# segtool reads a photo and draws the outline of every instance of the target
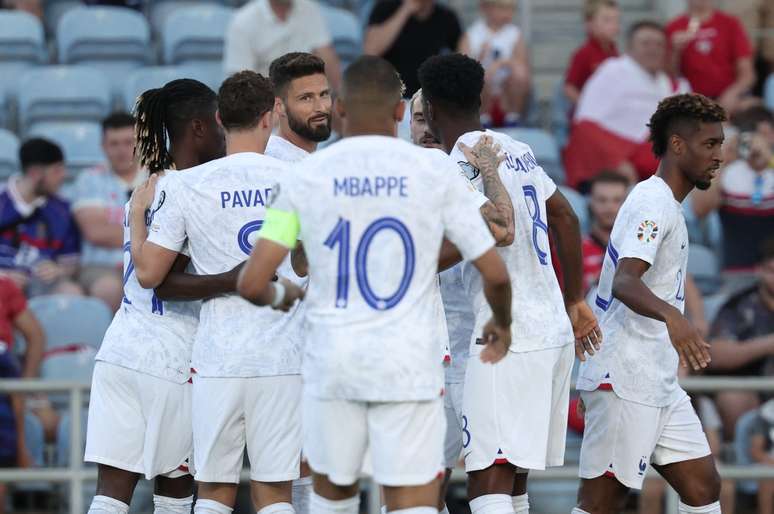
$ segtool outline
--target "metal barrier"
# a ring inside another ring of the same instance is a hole
[[[0,469],[0,482],[20,482],[43,481],[55,483],[68,483],[70,500],[69,510],[70,514],[83,514],[85,511],[83,503],[83,486],[85,481],[95,481],[98,475],[95,468],[83,468],[83,451],[81,411],[85,394],[90,388],[89,384],[70,382],[31,380],[0,380],[0,394],[15,393],[35,393],[48,392],[69,393],[69,409],[71,422],[70,443],[70,466],[65,468],[7,469]],[[774,392],[774,379],[767,378],[690,377],[680,381],[682,387],[688,392],[708,392],[749,390],[763,392]],[[774,479],[774,466],[747,466],[719,465],[718,469],[722,478],[737,480],[750,479]],[[547,480],[578,479],[577,468],[568,466],[541,471],[530,471],[530,480]],[[370,480],[364,484],[369,493],[368,510],[369,514],[379,514],[379,494],[370,494],[378,490]],[[669,489],[666,513],[672,514],[677,512],[677,497],[675,492]],[[456,469],[451,477],[453,482],[465,482],[465,473],[460,469]],[[246,469],[242,476],[243,481],[249,480],[249,474]]]

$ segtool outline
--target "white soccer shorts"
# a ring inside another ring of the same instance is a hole
[[[188,461],[192,453],[191,410],[191,383],[179,384],[106,362],[99,361],[95,364],[91,389],[84,461],[102,464],[143,475],[149,480],[159,475],[173,478],[189,474]]]
[[[653,407],[625,400],[608,390],[582,391],[581,397],[585,405],[585,426],[580,458],[580,478],[591,479],[607,474],[613,476],[621,483],[630,488],[641,489],[649,463],[663,465],[705,457],[711,453],[704,431],[687,395],[666,407]]]
[[[196,464],[195,480],[212,483],[238,483],[246,446],[250,467],[250,479],[259,482],[282,482],[299,478],[302,434],[301,425],[301,375],[240,378],[216,378],[193,375],[193,426],[194,460]]]
[[[378,484],[389,486],[415,486],[427,484],[443,473],[443,443],[446,425],[442,398],[428,401],[412,402],[391,402],[379,403],[342,400],[326,400],[304,395],[303,407],[304,433],[304,452],[311,468],[317,473],[327,475],[332,483],[343,486],[355,483],[359,478],[367,448],[370,452],[373,477]]]
[[[520,468],[541,470],[551,466],[563,465],[568,416],[569,392],[574,355],[574,344],[569,344],[561,347],[522,353],[509,352],[507,356],[494,365],[481,362],[479,355],[471,355],[467,365],[463,404],[463,452],[467,472],[485,469],[494,464],[510,463]]]
[[[446,468],[455,468],[461,457],[463,445],[463,432],[466,428],[464,425],[462,409],[464,386],[463,382],[445,383],[444,406],[447,426],[444,447],[444,460]]]

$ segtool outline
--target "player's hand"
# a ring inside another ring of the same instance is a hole
[[[697,329],[692,325],[690,321],[677,311],[676,313],[666,319],[666,324],[670,339],[679,356],[681,365],[685,367],[690,366],[693,370],[698,371],[707,367],[711,360],[709,352],[710,345],[706,343]]]
[[[149,178],[142,184],[135,189],[130,200],[130,208],[132,212],[140,212],[145,213],[152,205],[155,195],[156,184],[158,179],[157,174],[151,174]]]
[[[490,319],[484,327],[482,336],[485,346],[480,355],[481,362],[495,364],[505,357],[511,344],[511,333],[510,326],[503,327],[497,324],[494,319]]]
[[[296,301],[304,298],[305,292],[306,291],[289,280],[281,277],[278,281],[280,283],[284,286],[285,290],[282,301],[276,306],[272,305],[272,308],[285,312],[289,311]]]
[[[590,356],[594,355],[599,350],[602,343],[602,333],[598,325],[597,319],[590,308],[584,300],[582,300],[567,307],[567,313],[570,319],[573,329],[575,340],[575,349],[576,355],[580,361],[586,361],[586,353]]]
[[[476,144],[472,148],[461,142],[457,146],[463,153],[466,159],[469,163],[483,172],[486,170],[491,170],[496,171],[505,158],[505,154],[501,152],[501,148],[499,144],[495,144],[492,137],[488,135],[482,135]]]

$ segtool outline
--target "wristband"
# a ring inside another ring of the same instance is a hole
[[[276,281],[271,283],[274,291],[274,297],[271,303],[271,307],[275,308],[282,304],[285,299],[286,288],[280,281]]]

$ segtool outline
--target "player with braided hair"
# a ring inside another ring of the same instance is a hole
[[[605,341],[600,352],[581,364],[578,385],[585,410],[585,429],[581,452],[579,505],[572,514],[595,514],[620,512],[630,488],[640,489],[650,463],[680,495],[680,514],[719,514],[720,481],[707,440],[689,398],[677,381],[678,364],[699,371],[710,361],[709,346],[683,313],[688,255],[688,233],[680,204],[694,188],[708,189],[722,162],[723,122],[727,119],[722,108],[709,98],[695,94],[682,94],[663,99],[649,122],[653,152],[662,161],[655,175],[634,187],[617,215],[605,256],[595,303]]]
[[[124,297],[97,354],[90,399],[85,460],[98,463],[97,491],[89,510],[90,514],[125,514],[140,476],[155,480],[154,510],[155,514],[190,514],[193,497],[193,482],[187,462],[192,450],[190,363],[194,336],[198,325],[199,302],[172,302],[169,298],[193,300],[234,290],[237,271],[213,276],[197,276],[183,273],[189,259],[180,258],[162,286],[156,290],[141,288],[130,255],[130,236],[127,204],[124,233]],[[224,139],[215,119],[215,93],[202,83],[189,79],[174,80],[161,88],[148,90],[139,97],[136,108],[138,144],[137,152],[142,163],[165,180],[167,168],[185,169],[221,156],[224,150]],[[159,196],[145,218],[149,224],[167,200]]]

